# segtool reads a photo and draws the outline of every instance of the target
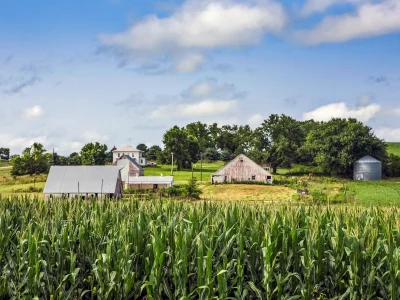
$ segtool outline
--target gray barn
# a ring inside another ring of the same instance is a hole
[[[121,167],[115,166],[51,166],[49,174],[44,189],[45,199],[56,197],[74,198],[79,197],[85,198],[92,197],[101,197],[108,196],[114,198],[120,198],[122,195],[122,183],[120,171]]]
[[[212,183],[217,183],[237,181],[256,181],[268,183],[272,183],[273,179],[270,171],[263,168],[242,153],[235,158],[215,173],[213,174],[211,179]]]
[[[365,156],[358,160],[354,163],[353,172],[353,179],[356,180],[366,181],[381,180],[382,178],[382,163],[378,160],[370,156]]]

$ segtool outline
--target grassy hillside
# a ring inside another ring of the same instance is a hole
[[[389,154],[390,153],[400,156],[400,144],[399,142],[395,143],[397,142],[390,142],[386,143],[387,145],[387,149]]]

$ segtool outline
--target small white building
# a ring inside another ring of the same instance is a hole
[[[115,145],[112,150],[113,156],[113,163],[116,163],[119,158],[124,155],[130,156],[130,157],[135,159],[137,163],[141,165],[142,166],[146,166],[147,162],[145,157],[143,157],[143,151],[142,151],[131,146],[122,147],[120,148],[116,148]]]
[[[125,182],[125,184],[126,188],[137,189],[160,189],[169,187],[173,186],[173,176],[136,176],[134,177],[129,177],[129,181]]]

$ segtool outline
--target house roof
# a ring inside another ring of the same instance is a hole
[[[142,183],[147,184],[169,184],[173,182],[173,176],[132,176],[130,177],[129,178],[129,183],[135,184],[136,183],[138,184]]]
[[[120,167],[116,166],[51,166],[49,174],[44,189],[45,194],[77,193],[78,193],[78,182],[79,184],[79,193],[115,193],[117,185],[117,181],[120,175]]]
[[[133,164],[141,171],[143,171],[143,167],[139,164],[138,164],[136,160],[128,155],[123,155],[123,156],[118,159],[122,159],[125,158],[127,159]]]
[[[258,168],[267,175],[271,175],[270,171],[265,170],[265,169],[243,154],[240,154],[228,163],[213,174],[212,176],[219,176],[224,175],[224,170],[234,164],[237,160],[242,159],[244,159],[248,161],[252,164],[254,168]]]
[[[356,162],[365,163],[381,163],[380,161],[371,156],[367,155],[368,156],[365,156],[356,161]]]
[[[113,152],[144,152],[140,150],[131,146],[124,146],[126,147],[117,148],[114,150],[111,151]]]

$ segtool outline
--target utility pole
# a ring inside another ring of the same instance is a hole
[[[52,161],[52,165],[54,165],[54,157],[55,153],[54,152],[54,147],[53,149]]]
[[[101,198],[102,200],[103,188],[103,180],[102,178],[101,189]]]
[[[201,164],[201,180],[200,180],[202,183],[202,152],[200,152]]]
[[[172,151],[171,153],[172,158],[171,167],[171,175],[173,175],[173,170],[174,156],[172,155],[174,155]]]

